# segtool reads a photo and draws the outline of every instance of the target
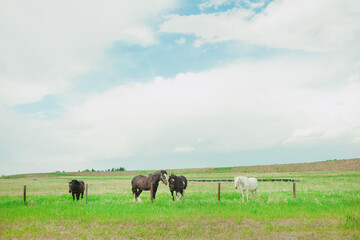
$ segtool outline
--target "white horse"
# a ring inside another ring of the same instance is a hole
[[[235,189],[237,189],[239,184],[242,192],[243,203],[244,201],[244,191],[246,191],[246,197],[248,202],[248,194],[250,190],[251,192],[251,194],[256,196],[257,186],[258,188],[258,182],[256,178],[249,178],[242,176],[238,176],[240,177],[235,177],[235,181],[234,179],[235,185]]]

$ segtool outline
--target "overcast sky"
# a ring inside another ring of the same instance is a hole
[[[215,0],[206,1],[154,0],[123,1],[67,0],[59,1],[37,0],[0,0],[0,174],[83,170],[87,168],[104,169],[122,166],[128,169],[162,169],[233,166],[316,161],[360,157],[360,0],[259,0],[255,1]]]

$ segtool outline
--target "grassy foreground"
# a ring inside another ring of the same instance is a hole
[[[152,239],[330,239],[360,239],[360,171],[324,172],[277,172],[229,173],[226,168],[207,172],[196,172],[182,173],[190,179],[203,179],[207,178],[230,179],[238,175],[254,176],[260,178],[291,178],[301,180],[296,186],[296,201],[292,200],[292,183],[276,182],[259,182],[258,197],[244,204],[240,200],[241,194],[235,190],[232,183],[221,183],[221,201],[217,202],[217,183],[200,183],[190,182],[183,201],[173,202],[167,186],[160,184],[155,203],[150,203],[148,191],[141,193],[143,204],[133,203],[130,187],[130,181],[134,174],[128,172],[106,176],[81,176],[61,174],[28,175],[0,178],[0,239]],[[83,200],[73,203],[71,195],[67,193],[67,181],[75,178],[81,179],[89,184],[88,204]],[[23,185],[27,185],[27,204],[22,203],[22,193]]]

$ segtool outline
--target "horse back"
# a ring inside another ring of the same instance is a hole
[[[258,182],[256,178],[248,178],[248,184],[249,190],[256,190],[258,186]]]
[[[133,178],[131,184],[132,182],[132,188],[139,188],[143,190],[150,190],[150,182],[148,181],[148,177],[142,175],[138,175]]]
[[[169,182],[171,178],[172,180],[173,178],[173,183],[169,184],[169,187],[171,191],[179,191],[185,189],[186,189],[187,185],[187,179],[183,176],[177,176],[173,174],[170,177]]]
[[[80,184],[80,192],[83,193],[84,193],[85,189],[85,183],[83,181],[79,180]]]

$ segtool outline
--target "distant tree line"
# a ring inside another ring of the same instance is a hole
[[[123,167],[118,167],[120,168],[116,168],[101,170],[96,170],[92,168],[91,170],[87,169],[86,169],[82,171],[81,172],[116,172],[125,171],[125,168]],[[79,169],[78,171],[79,173],[80,171]]]

